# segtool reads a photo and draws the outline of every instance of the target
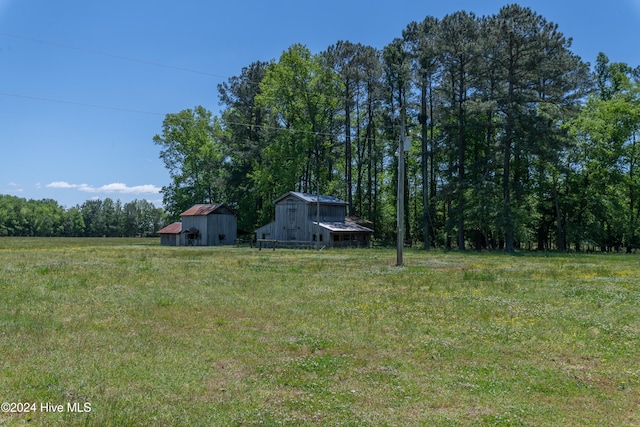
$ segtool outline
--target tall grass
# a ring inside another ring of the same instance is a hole
[[[37,403],[37,412],[0,413],[0,425],[232,425],[521,425],[544,426],[571,425],[640,425],[640,365],[639,348],[640,257],[625,255],[507,255],[410,251],[405,254],[406,267],[393,267],[395,252],[384,250],[262,251],[246,248],[171,248],[158,246],[156,240],[124,239],[0,239],[0,401]],[[40,403],[90,405],[90,412],[41,412]]]

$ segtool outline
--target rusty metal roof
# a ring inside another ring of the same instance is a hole
[[[180,234],[182,230],[182,223],[180,222],[175,222],[158,231],[158,234]]]
[[[218,209],[224,206],[223,204],[196,204],[186,211],[179,216],[204,216],[208,215],[212,213]]]

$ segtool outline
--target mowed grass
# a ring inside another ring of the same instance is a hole
[[[395,267],[395,250],[259,250],[246,248],[172,248],[159,246],[156,239],[2,239],[0,245],[0,402],[36,403],[37,411],[0,413],[0,425],[181,426],[309,426],[456,426],[463,425],[512,426],[640,426],[640,257],[632,255],[566,255],[473,253],[406,251],[404,267]],[[90,412],[69,412],[67,405],[90,403]],[[66,407],[62,414],[40,410],[45,403]]]

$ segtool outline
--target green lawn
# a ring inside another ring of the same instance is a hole
[[[1,239],[0,249],[0,400],[24,412],[0,412],[0,425],[191,426],[233,425],[404,426],[512,425],[541,426],[640,426],[640,256],[476,253],[405,251],[405,267],[395,267],[395,250],[261,250],[245,248],[172,248],[159,246],[156,239]],[[51,411],[61,404],[64,412]]]

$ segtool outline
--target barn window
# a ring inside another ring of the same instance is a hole
[[[222,241],[225,239],[225,235],[223,234],[219,234],[218,238],[221,242]]]
[[[186,238],[187,245],[195,245],[197,240],[199,240],[200,236],[199,230],[195,227],[191,227],[184,231]]]

